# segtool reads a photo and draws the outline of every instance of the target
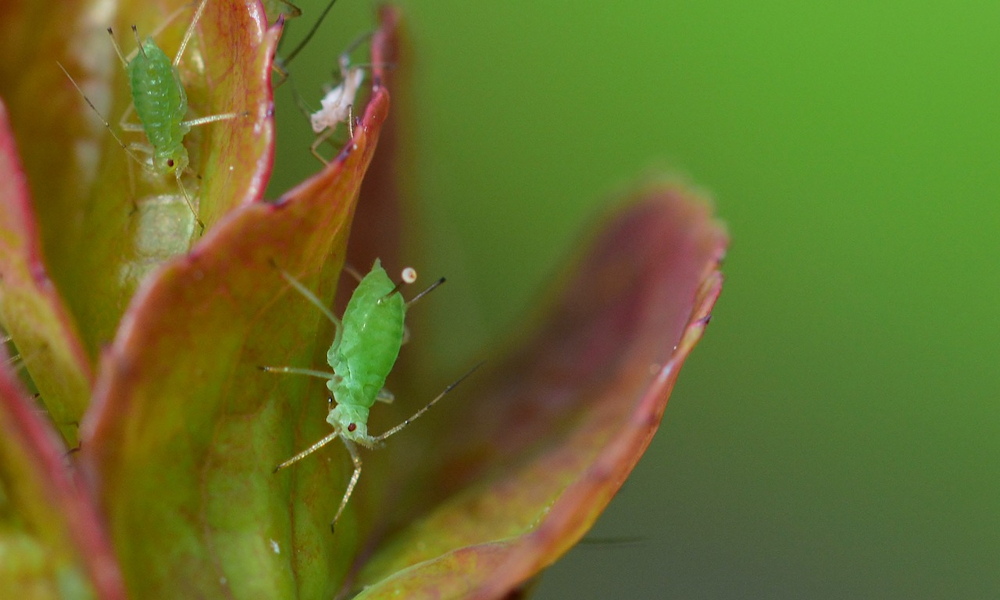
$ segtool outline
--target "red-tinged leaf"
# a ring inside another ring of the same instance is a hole
[[[53,422],[59,429],[68,445],[76,445],[78,424],[88,403],[92,379],[90,364],[77,332],[75,323],[47,274],[37,227],[32,214],[25,177],[10,128],[6,108],[0,100],[0,320],[19,347],[23,363],[30,373]]]
[[[0,366],[0,598],[125,599],[123,581],[91,499],[77,483],[72,472],[66,468],[65,448],[54,431],[47,424],[8,368]]]
[[[283,279],[278,268],[293,274],[329,302],[342,263],[357,194],[389,106],[387,91],[375,90],[349,147],[317,176],[288,193],[275,205],[258,203],[237,208],[221,220],[188,255],[165,266],[139,290],[124,318],[118,336],[104,355],[92,407],[83,428],[82,460],[99,495],[132,597],[276,598],[291,597],[329,597],[348,562],[343,555],[348,539],[329,535],[329,521],[335,510],[344,473],[343,464],[317,460],[293,470],[272,474],[273,467],[324,433],[326,404],[321,381],[263,373],[258,365],[319,365],[333,334],[317,309],[299,296]],[[289,423],[302,423],[302,433],[296,437]]]
[[[353,585],[361,598],[498,598],[512,591],[559,557],[585,534],[629,474],[655,433],[680,367],[702,334],[722,285],[718,267],[728,239],[705,204],[678,187],[653,187],[611,222],[580,262],[534,337],[495,368],[491,377],[475,378],[432,420],[397,440],[383,452],[391,453],[395,482],[387,487],[393,492],[358,503],[359,519],[380,519],[386,532],[402,526],[363,563]]]
[[[192,18],[194,6],[184,0],[57,3],[15,1],[0,10],[0,39],[9,35],[27,45],[0,58],[0,94],[7,99],[15,134],[20,143],[48,269],[80,325],[82,339],[93,360],[99,347],[112,339],[122,313],[140,280],[164,261],[187,251],[200,232],[173,176],[152,177],[125,153],[56,62],[62,64],[125,143],[147,143],[144,133],[122,132],[118,123],[132,103],[128,80],[105,30],[112,25],[126,54],[136,47],[129,27],[134,24],[142,36],[151,35],[168,56],[173,56]],[[184,137],[192,171],[183,181],[199,208],[200,217],[209,227],[234,206],[260,199],[272,165],[273,135],[270,63],[280,30],[266,30],[260,5],[236,0],[210,0],[178,68],[190,105],[188,118],[247,111],[246,117],[195,127]]]

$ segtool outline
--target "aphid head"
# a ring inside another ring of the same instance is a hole
[[[372,447],[373,442],[367,431],[368,408],[354,405],[337,404],[329,412],[327,420],[333,427],[339,431],[341,436],[350,441],[358,443],[367,447]]]
[[[178,151],[167,153],[158,153],[153,156],[154,170],[163,175],[171,175],[178,171],[183,172],[187,169],[188,163],[188,158],[186,150],[181,147]]]

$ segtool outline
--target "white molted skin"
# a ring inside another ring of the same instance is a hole
[[[364,70],[359,66],[345,70],[343,82],[326,94],[321,101],[322,109],[311,115],[311,124],[315,133],[322,133],[326,128],[336,127],[339,123],[348,121],[351,107],[355,101],[355,97],[364,79]]]

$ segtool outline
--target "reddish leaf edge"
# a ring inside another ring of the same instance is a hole
[[[85,567],[97,597],[108,600],[124,600],[126,596],[123,578],[94,501],[74,473],[66,468],[63,444],[55,430],[39,414],[34,404],[23,389],[12,370],[5,366],[0,366],[0,409],[4,414],[0,419],[9,423],[7,444],[15,443],[20,446],[33,463],[32,472],[39,478],[55,508],[52,517],[64,521],[69,539],[77,551],[77,558]]]
[[[5,287],[27,275],[27,281],[21,280],[51,315],[61,333],[58,339],[48,339],[45,343],[51,356],[61,356],[60,364],[64,365],[64,385],[71,381],[88,390],[92,388],[94,376],[89,359],[75,322],[65,302],[48,274],[39,231],[32,206],[27,177],[20,159],[6,104],[0,97],[0,169],[6,180],[0,189],[7,187],[9,192],[0,199],[4,204],[2,220],[10,219],[12,227],[22,234],[20,270],[7,257],[0,266],[0,276]],[[56,420],[78,421],[86,407],[81,405],[68,407],[69,415],[55,408],[53,416]],[[5,323],[16,343],[21,336],[17,324]],[[76,438],[75,433],[64,427],[63,434],[71,444]],[[29,366],[35,358],[30,352],[22,357]],[[68,393],[64,399],[71,402],[76,394]],[[56,348],[63,348],[61,353],[52,352]],[[44,387],[45,380],[36,381]],[[47,390],[42,389],[44,399]],[[85,397],[76,400],[86,401]]]
[[[146,279],[135,294],[121,321],[114,341],[102,355],[93,400],[81,426],[81,439],[100,439],[104,421],[115,416],[116,409],[107,400],[114,395],[111,389],[125,384],[117,378],[129,375],[128,356],[142,348],[144,343],[146,321],[156,320],[156,307],[162,288],[173,286],[176,279],[200,279],[203,275],[202,259],[218,245],[225,245],[228,240],[239,237],[246,223],[268,218],[283,211],[285,207],[310,194],[313,189],[331,185],[346,169],[351,158],[359,151],[367,155],[366,163],[375,150],[378,128],[388,112],[389,92],[383,87],[375,89],[354,136],[340,153],[318,173],[285,193],[273,203],[261,201],[245,204],[229,212],[201,238],[190,252],[165,263],[161,269]],[[372,138],[372,131],[376,134],[369,144],[364,141]],[[284,267],[294,271],[289,265]]]
[[[711,317],[713,308],[722,291],[723,278],[721,267],[728,241],[724,226],[709,217],[711,206],[704,200],[691,200],[692,204],[699,204],[704,214],[703,233],[715,250],[703,268],[690,315],[675,349],[636,405],[627,423],[577,482],[567,488],[535,529],[512,542],[510,550],[511,558],[504,562],[487,581],[469,594],[469,598],[485,599],[499,597],[514,590],[557,559],[583,538],[623,484],[649,445],[661,422],[665,408],[682,366],[704,334]],[[676,186],[668,186],[668,193],[676,193]],[[640,208],[645,203],[639,202],[631,208]],[[644,195],[654,194],[652,186]],[[552,540],[560,542],[553,546]]]
[[[669,182],[650,184],[631,197],[641,199],[616,212],[608,226],[601,229],[584,254],[588,258],[597,247],[606,247],[606,241],[620,236],[621,226],[658,203],[682,225],[670,226],[687,241],[680,241],[688,266],[678,265],[684,275],[689,300],[668,306],[655,303],[649,307],[655,311],[667,310],[681,320],[658,336],[672,350],[657,361],[663,365],[648,375],[622,415],[626,418],[585,469],[578,474],[531,527],[508,538],[482,538],[480,543],[463,544],[418,562],[391,560],[397,570],[379,578],[376,571],[360,575],[367,584],[362,597],[379,598],[402,592],[418,595],[421,591],[435,597],[496,598],[514,590],[557,559],[583,537],[623,483],[650,442],[662,418],[670,392],[683,363],[704,332],[722,285],[720,266],[728,240],[724,227],[711,217],[711,205],[686,188]],[[587,265],[578,258],[569,272],[588,273]],[[570,287],[564,284],[555,298],[564,300]],[[419,531],[426,519],[419,519],[408,529]],[[420,550],[410,557],[419,558]]]

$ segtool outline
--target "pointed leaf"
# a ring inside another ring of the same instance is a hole
[[[173,57],[192,18],[192,4],[179,0],[157,4],[135,1],[118,3],[117,18],[111,21],[116,3],[97,2],[43,4],[16,1],[4,8],[9,19],[0,18],[0,39],[6,31],[26,46],[0,58],[0,88],[7,99],[16,136],[20,140],[49,272],[81,325],[81,334],[90,355],[112,338],[123,311],[140,280],[162,262],[188,250],[199,231],[174,177],[151,177],[125,153],[56,63],[62,64],[125,143],[146,143],[144,133],[121,132],[118,122],[132,104],[127,76],[114,52],[106,30],[111,25],[126,53],[135,47],[129,27],[134,24],[143,36],[151,34],[166,54]],[[184,140],[191,162],[185,185],[199,206],[200,218],[209,225],[234,206],[260,199],[272,164],[273,127],[269,68],[279,31],[266,32],[260,5],[232,0],[210,0],[178,68],[190,105],[188,118],[248,110],[249,116],[192,128]]]
[[[727,238],[704,203],[675,187],[653,187],[615,218],[583,257],[535,337],[496,368],[487,383],[471,382],[462,399],[442,408],[435,431],[410,434],[390,448],[395,473],[412,475],[418,485],[394,485],[395,493],[364,504],[391,516],[405,528],[377,551],[358,576],[354,588],[364,590],[357,598],[503,597],[555,560],[584,535],[635,465],[656,430],[681,365],[702,334],[722,285],[718,268]]]
[[[25,176],[20,163],[4,104],[0,100],[0,320],[19,347],[23,363],[30,373],[53,423],[59,428],[68,445],[76,445],[78,424],[88,403],[92,379],[90,364],[78,336],[73,319],[47,274],[36,223],[33,219]]]
[[[258,365],[316,365],[332,337],[318,310],[300,297],[281,277],[279,268],[293,274],[328,302],[342,264],[354,203],[388,108],[388,94],[376,89],[350,144],[327,169],[284,196],[276,205],[258,203],[239,207],[223,218],[188,255],[165,266],[136,294],[115,340],[103,358],[93,407],[84,426],[82,457],[101,499],[132,596],[144,598],[168,596],[246,598],[329,597],[331,570],[344,568],[327,525],[337,502],[328,489],[312,490],[308,469],[327,469],[327,481],[342,481],[342,465],[317,461],[301,470],[272,474],[273,467],[323,430],[326,404],[321,382],[260,372]],[[295,440],[289,423],[303,423],[303,435]]]
[[[65,449],[54,430],[49,428],[8,368],[0,366],[0,598],[125,599],[124,586],[109,544],[100,526],[100,520],[90,498],[79,486],[66,466]]]

